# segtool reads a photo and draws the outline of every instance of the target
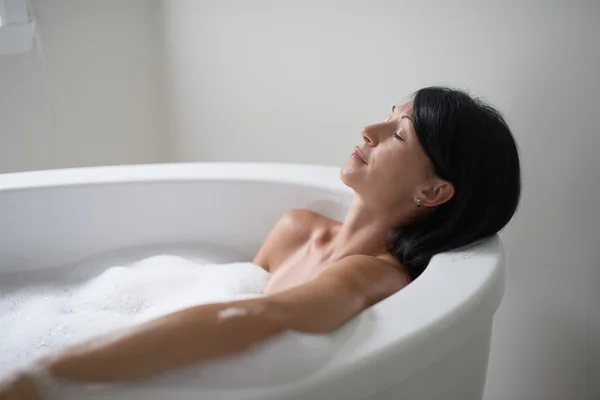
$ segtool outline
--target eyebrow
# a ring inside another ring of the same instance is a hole
[[[401,113],[401,119],[405,118],[409,120],[414,126],[414,122],[407,114],[403,113],[402,115]],[[394,113],[396,106],[394,106],[396,105],[392,106],[392,113]]]

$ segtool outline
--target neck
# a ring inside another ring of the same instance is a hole
[[[390,218],[390,214],[384,210],[379,210],[368,206],[355,194],[354,200],[344,221],[331,243],[328,252],[328,257],[334,260],[338,260],[350,255],[357,254],[376,256],[383,254],[387,251],[387,239],[389,231],[398,225],[394,218]]]

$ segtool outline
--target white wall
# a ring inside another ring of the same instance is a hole
[[[600,224],[600,136],[596,119],[600,105],[600,45],[600,3],[595,1],[497,2],[464,1],[459,2],[377,1],[301,1],[165,0],[164,7],[169,114],[168,127],[175,159],[182,161],[282,161],[341,165],[358,142],[360,126],[383,119],[391,106],[419,87],[434,84],[456,85],[488,98],[504,112],[519,142],[524,172],[524,193],[519,215],[504,236],[509,254],[507,294],[497,315],[486,395],[487,400],[600,399],[600,386],[597,375],[600,370],[600,249],[597,228]]]
[[[158,28],[159,2],[140,0],[33,0],[31,4],[35,15],[41,44],[30,54],[0,57],[0,172],[97,165],[154,162],[166,160],[164,124],[160,79],[160,45],[161,32]]]

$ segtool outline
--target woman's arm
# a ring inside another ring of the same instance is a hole
[[[245,301],[211,304],[196,306],[172,313],[118,334],[95,340],[71,348],[55,357],[42,360],[42,364],[52,377],[69,381],[88,382],[113,382],[137,379],[172,370],[202,361],[243,351],[253,344],[281,332],[282,328],[267,317],[263,310],[267,299],[260,298]],[[248,315],[242,315],[238,310],[244,310]]]
[[[361,256],[351,256],[335,264],[311,282],[267,297],[191,307],[151,321],[123,334],[98,341],[94,341],[72,348],[58,356],[44,360],[42,364],[53,378],[83,382],[111,382],[137,379],[223,356],[241,352],[286,330],[292,330],[309,333],[330,333],[364,309],[397,291],[408,283],[407,276],[390,263],[373,257]]]

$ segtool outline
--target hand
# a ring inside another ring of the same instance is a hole
[[[40,384],[35,375],[24,372],[18,372],[11,375],[6,378],[0,379],[0,400],[43,400],[44,396]]]

